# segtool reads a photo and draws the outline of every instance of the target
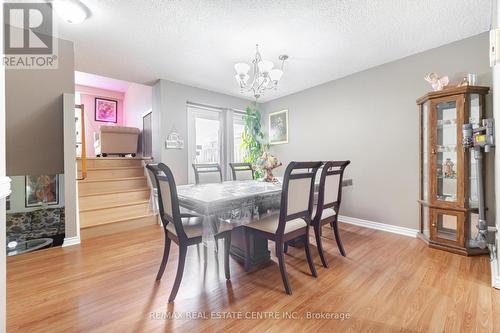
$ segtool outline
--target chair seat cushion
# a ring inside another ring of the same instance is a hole
[[[182,221],[183,227],[187,237],[190,238],[201,237],[203,233],[203,216],[197,216],[195,217],[186,217],[181,219]],[[218,226],[217,232],[220,233],[232,230],[233,226],[229,223],[221,222]],[[174,224],[169,222],[167,225],[167,230],[173,234],[177,236]]]
[[[324,208],[321,216],[321,220],[334,216],[337,214],[334,208],[326,208],[325,210]],[[316,205],[313,207],[313,211],[312,218],[314,219],[316,215],[317,210],[317,206]]]
[[[188,217],[186,218],[181,218],[182,222],[185,233],[188,238],[201,237],[203,233],[203,218],[201,217]],[[177,231],[176,233],[175,227],[173,223],[168,223],[167,226],[167,230],[171,233],[177,236]]]
[[[279,215],[274,215],[272,216],[266,217],[260,220],[253,221],[245,226],[248,227],[269,233],[275,234],[278,227],[279,219]],[[284,233],[286,234],[305,227],[307,226],[306,222],[302,218],[298,218],[293,220],[288,221],[285,225],[285,229]]]

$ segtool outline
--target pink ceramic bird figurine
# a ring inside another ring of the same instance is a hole
[[[448,76],[444,76],[440,78],[437,73],[429,73],[424,79],[431,84],[432,87],[434,91],[438,91],[441,90],[449,84],[449,80]]]

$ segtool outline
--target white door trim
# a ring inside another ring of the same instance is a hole
[[[0,177],[0,200],[5,198],[10,195],[11,191],[10,185],[11,181],[12,180],[8,177],[3,176],[5,177]]]

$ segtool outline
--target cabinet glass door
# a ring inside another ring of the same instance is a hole
[[[435,241],[443,243],[447,243],[457,245],[463,244],[463,237],[464,215],[462,212],[456,212],[437,209],[431,209],[431,239]]]
[[[438,103],[436,107],[437,117],[437,121],[436,150],[437,154],[436,163],[437,176],[436,183],[437,185],[436,190],[437,200],[448,201],[456,201],[458,189],[456,173],[457,159],[457,110],[455,101]]]
[[[460,198],[463,191],[460,187],[459,177],[461,173],[460,166],[462,154],[459,143],[461,140],[461,125],[462,121],[459,116],[457,98],[444,101],[439,101],[434,104],[433,111],[433,122],[435,127],[433,135],[432,150],[431,173],[433,187],[431,194],[431,202],[440,202],[450,206],[462,204]]]

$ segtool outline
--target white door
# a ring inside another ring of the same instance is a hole
[[[192,163],[219,163],[224,170],[224,157],[222,141],[222,129],[221,112],[207,109],[188,106],[188,154],[189,158],[188,169],[188,179],[189,183],[195,183],[194,173],[192,167]]]

